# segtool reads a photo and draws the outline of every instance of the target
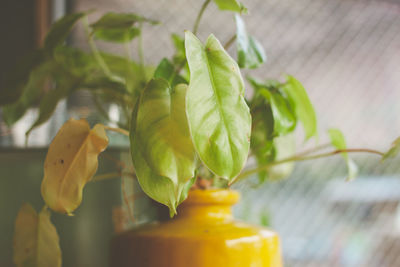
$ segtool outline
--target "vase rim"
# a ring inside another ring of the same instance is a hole
[[[211,205],[209,204],[216,205],[232,205],[238,202],[240,198],[240,193],[237,191],[229,189],[195,189],[189,191],[188,198],[181,204],[186,205]]]

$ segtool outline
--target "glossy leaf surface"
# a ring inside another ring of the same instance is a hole
[[[266,61],[266,57],[264,49],[260,43],[252,36],[248,36],[245,25],[242,19],[239,15],[235,15],[235,18],[237,30],[236,39],[237,37],[237,45],[238,63],[239,67],[244,68],[257,68]]]
[[[44,176],[41,188],[43,198],[48,206],[53,210],[62,213],[71,214],[80,204],[82,200],[82,191],[84,186],[93,176],[96,173],[98,165],[98,154],[102,152],[108,145],[108,140],[103,125],[97,124],[91,130],[86,120],[77,120],[71,119],[63,125],[50,145],[44,164]]]
[[[251,120],[249,109],[244,98],[244,84],[237,63],[230,57],[216,38],[212,35],[208,37],[205,47],[191,32],[186,32],[185,37],[186,54],[190,70],[190,82],[186,99],[186,108],[192,139],[199,157],[207,167],[217,175],[229,180],[237,176],[245,164],[248,154],[250,142]]]
[[[61,267],[61,252],[59,244],[59,238],[56,230],[50,219],[50,213],[47,208],[43,208],[39,215],[30,204],[25,203],[19,210],[15,224],[14,245],[14,262],[17,267]]]
[[[295,112],[297,117],[302,124],[304,128],[306,139],[310,138],[317,135],[317,120],[315,111],[313,106],[308,96],[306,91],[300,82],[292,76],[288,75],[286,84],[282,88],[287,95],[291,103],[294,107]]]
[[[347,148],[345,139],[343,134],[340,130],[336,129],[329,129],[328,132],[330,137],[331,143],[336,149],[343,150]],[[347,181],[351,181],[352,180],[357,176],[358,172],[358,168],[354,161],[349,157],[347,153],[343,152],[341,154],[346,161],[347,166],[348,170],[348,175],[346,179]]]

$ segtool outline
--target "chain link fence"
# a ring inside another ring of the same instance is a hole
[[[261,78],[282,78],[285,73],[293,74],[304,84],[317,111],[320,133],[319,144],[327,141],[325,131],[330,127],[338,127],[345,133],[349,147],[364,147],[385,150],[400,132],[400,2],[395,0],[247,0],[243,2],[251,12],[244,18],[250,33],[260,40],[266,51],[269,61],[251,75]],[[237,186],[243,193],[243,200],[235,211],[239,218],[256,223],[270,226],[280,233],[286,267],[341,266],[395,267],[400,265],[400,161],[394,159],[381,164],[376,156],[358,154],[353,156],[360,168],[360,175],[354,182],[345,183],[345,165],[340,157],[309,162],[298,163],[290,177],[281,181],[270,181],[258,187],[251,181]],[[164,56],[173,54],[173,47],[170,38],[171,33],[183,34],[183,29],[190,29],[203,1],[187,0],[130,1],[125,0],[101,1],[75,0],[74,10],[84,10],[95,8],[99,11],[135,12],[161,21],[163,25],[156,27],[146,27],[144,33],[145,60],[155,65]],[[222,42],[226,42],[236,32],[232,13],[218,11],[214,5],[207,9],[200,26],[199,37],[204,40],[209,33],[214,33]],[[87,46],[81,30],[75,32],[74,43],[82,47]],[[103,43],[99,47],[119,53],[123,49]],[[299,147],[303,144],[301,132],[297,138]],[[235,56],[235,48],[229,50]]]

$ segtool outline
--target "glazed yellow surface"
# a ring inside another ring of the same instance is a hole
[[[166,223],[148,225],[124,233],[113,239],[111,251],[111,266],[120,267],[255,267],[282,267],[279,239],[278,235],[274,232],[261,227],[254,226],[232,220],[231,206],[239,200],[239,193],[229,190],[193,190],[186,201],[178,208],[178,216]]]

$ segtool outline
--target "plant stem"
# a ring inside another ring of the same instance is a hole
[[[117,132],[129,137],[129,131],[119,128],[110,127],[108,126],[104,126],[105,129],[111,131]]]
[[[96,60],[103,71],[108,77],[112,78],[112,74],[101,55],[100,56],[99,50],[98,50],[90,33],[89,27],[89,23],[88,18],[89,17],[85,16],[83,23],[87,37],[88,37],[88,42],[92,51],[93,54]]]
[[[244,172],[237,176],[235,180],[232,181],[231,185],[249,176],[257,173],[264,170],[268,170],[270,167],[281,164],[293,161],[305,161],[310,160],[327,157],[342,153],[358,153],[360,152],[376,154],[382,156],[385,154],[377,150],[358,148],[353,149],[344,149],[336,150],[329,152],[308,156],[306,155],[315,152],[315,149],[303,152],[287,158],[269,163]]]
[[[91,181],[91,182],[95,182],[105,180],[116,178],[119,178],[123,176],[128,176],[133,178],[136,177],[133,173],[127,172],[113,172],[115,173],[110,173],[99,175],[94,176]]]
[[[143,79],[144,77],[144,81],[147,81],[144,65],[144,56],[143,45],[142,28],[142,23],[140,23],[139,26],[140,32],[138,38],[138,49],[139,61],[140,67],[142,74]]]
[[[211,0],[206,0],[203,4],[198,14],[194,24],[193,30],[193,34],[196,35],[197,33],[200,21],[204,12]]]
[[[237,37],[235,33],[227,42],[224,46],[224,49],[227,50],[233,43],[236,39]]]

